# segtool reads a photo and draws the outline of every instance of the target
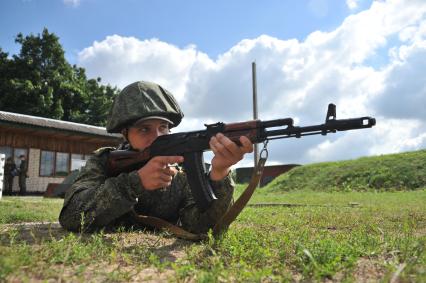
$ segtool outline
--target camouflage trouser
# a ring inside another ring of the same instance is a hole
[[[19,194],[21,195],[25,195],[26,193],[26,177],[25,175],[23,176],[20,175],[19,178],[19,186],[20,190]]]

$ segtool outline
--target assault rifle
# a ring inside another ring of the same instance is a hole
[[[184,156],[183,166],[185,170],[190,188],[199,209],[205,211],[216,198],[214,193],[208,180],[204,165],[203,152],[209,150],[209,142],[210,138],[218,133],[222,133],[236,143],[240,145],[239,136],[246,136],[254,143],[260,143],[274,139],[291,138],[299,138],[303,136],[320,134],[324,135],[341,131],[370,128],[376,124],[375,118],[365,117],[346,119],[336,119],[336,106],[329,103],[325,123],[323,124],[302,127],[294,126],[293,118],[288,118],[264,121],[256,120],[226,124],[221,122],[207,125],[205,130],[176,133],[160,136],[153,142],[151,146],[140,152],[136,151],[118,150],[110,152],[107,164],[107,172],[108,176],[116,176],[123,172],[130,172],[139,169],[151,159],[156,156]]]

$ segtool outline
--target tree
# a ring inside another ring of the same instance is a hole
[[[67,115],[69,111],[68,107],[65,103],[70,95],[70,86],[72,78],[72,68],[65,59],[64,52],[57,36],[50,32],[45,28],[41,35],[33,36],[35,35],[24,36],[20,33],[16,36],[15,42],[21,44],[20,54],[14,56],[16,77],[12,84],[14,85],[15,95],[19,97],[20,104],[13,107],[21,113],[33,115],[38,115],[58,119],[68,119]]]
[[[99,85],[100,80],[88,80],[85,74],[85,70],[76,66],[72,66],[66,61],[64,51],[57,36],[44,28],[42,34],[25,36],[19,33],[14,41],[21,45],[20,53],[13,56],[12,60],[8,59],[8,54],[0,50],[0,110],[77,122],[87,123],[95,125],[105,125],[107,114],[113,98],[118,92],[117,88]]]
[[[10,83],[11,75],[10,73],[12,65],[12,61],[8,59],[8,53],[3,52],[3,51],[0,47],[0,109],[5,109],[5,105],[7,101],[10,101],[10,97],[8,97],[10,93],[10,87],[11,89]]]
[[[101,78],[91,79],[86,81],[86,92],[90,94],[89,99],[80,104],[80,110],[77,115],[74,116],[74,121],[87,124],[102,126],[106,126],[107,117],[112,104],[113,100],[118,93],[118,89],[109,85],[105,86],[100,84]],[[82,68],[81,71],[85,71]]]

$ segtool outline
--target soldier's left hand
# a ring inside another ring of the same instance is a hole
[[[243,159],[244,154],[248,153],[253,152],[253,145],[251,141],[245,136],[241,136],[239,140],[240,140],[241,146],[239,146],[224,135],[220,133],[216,134],[218,135],[212,137],[209,143],[210,147],[214,154],[212,161],[212,169],[210,173],[210,178],[214,181],[221,180],[227,176],[230,170],[231,166]]]

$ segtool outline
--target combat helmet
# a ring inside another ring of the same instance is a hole
[[[184,116],[176,101],[171,93],[159,85],[154,83],[142,81],[138,81],[126,86],[115,99],[111,108],[106,127],[108,133],[120,133],[124,128],[143,118],[150,117],[162,117],[172,122],[171,127],[176,127],[181,121]]]

